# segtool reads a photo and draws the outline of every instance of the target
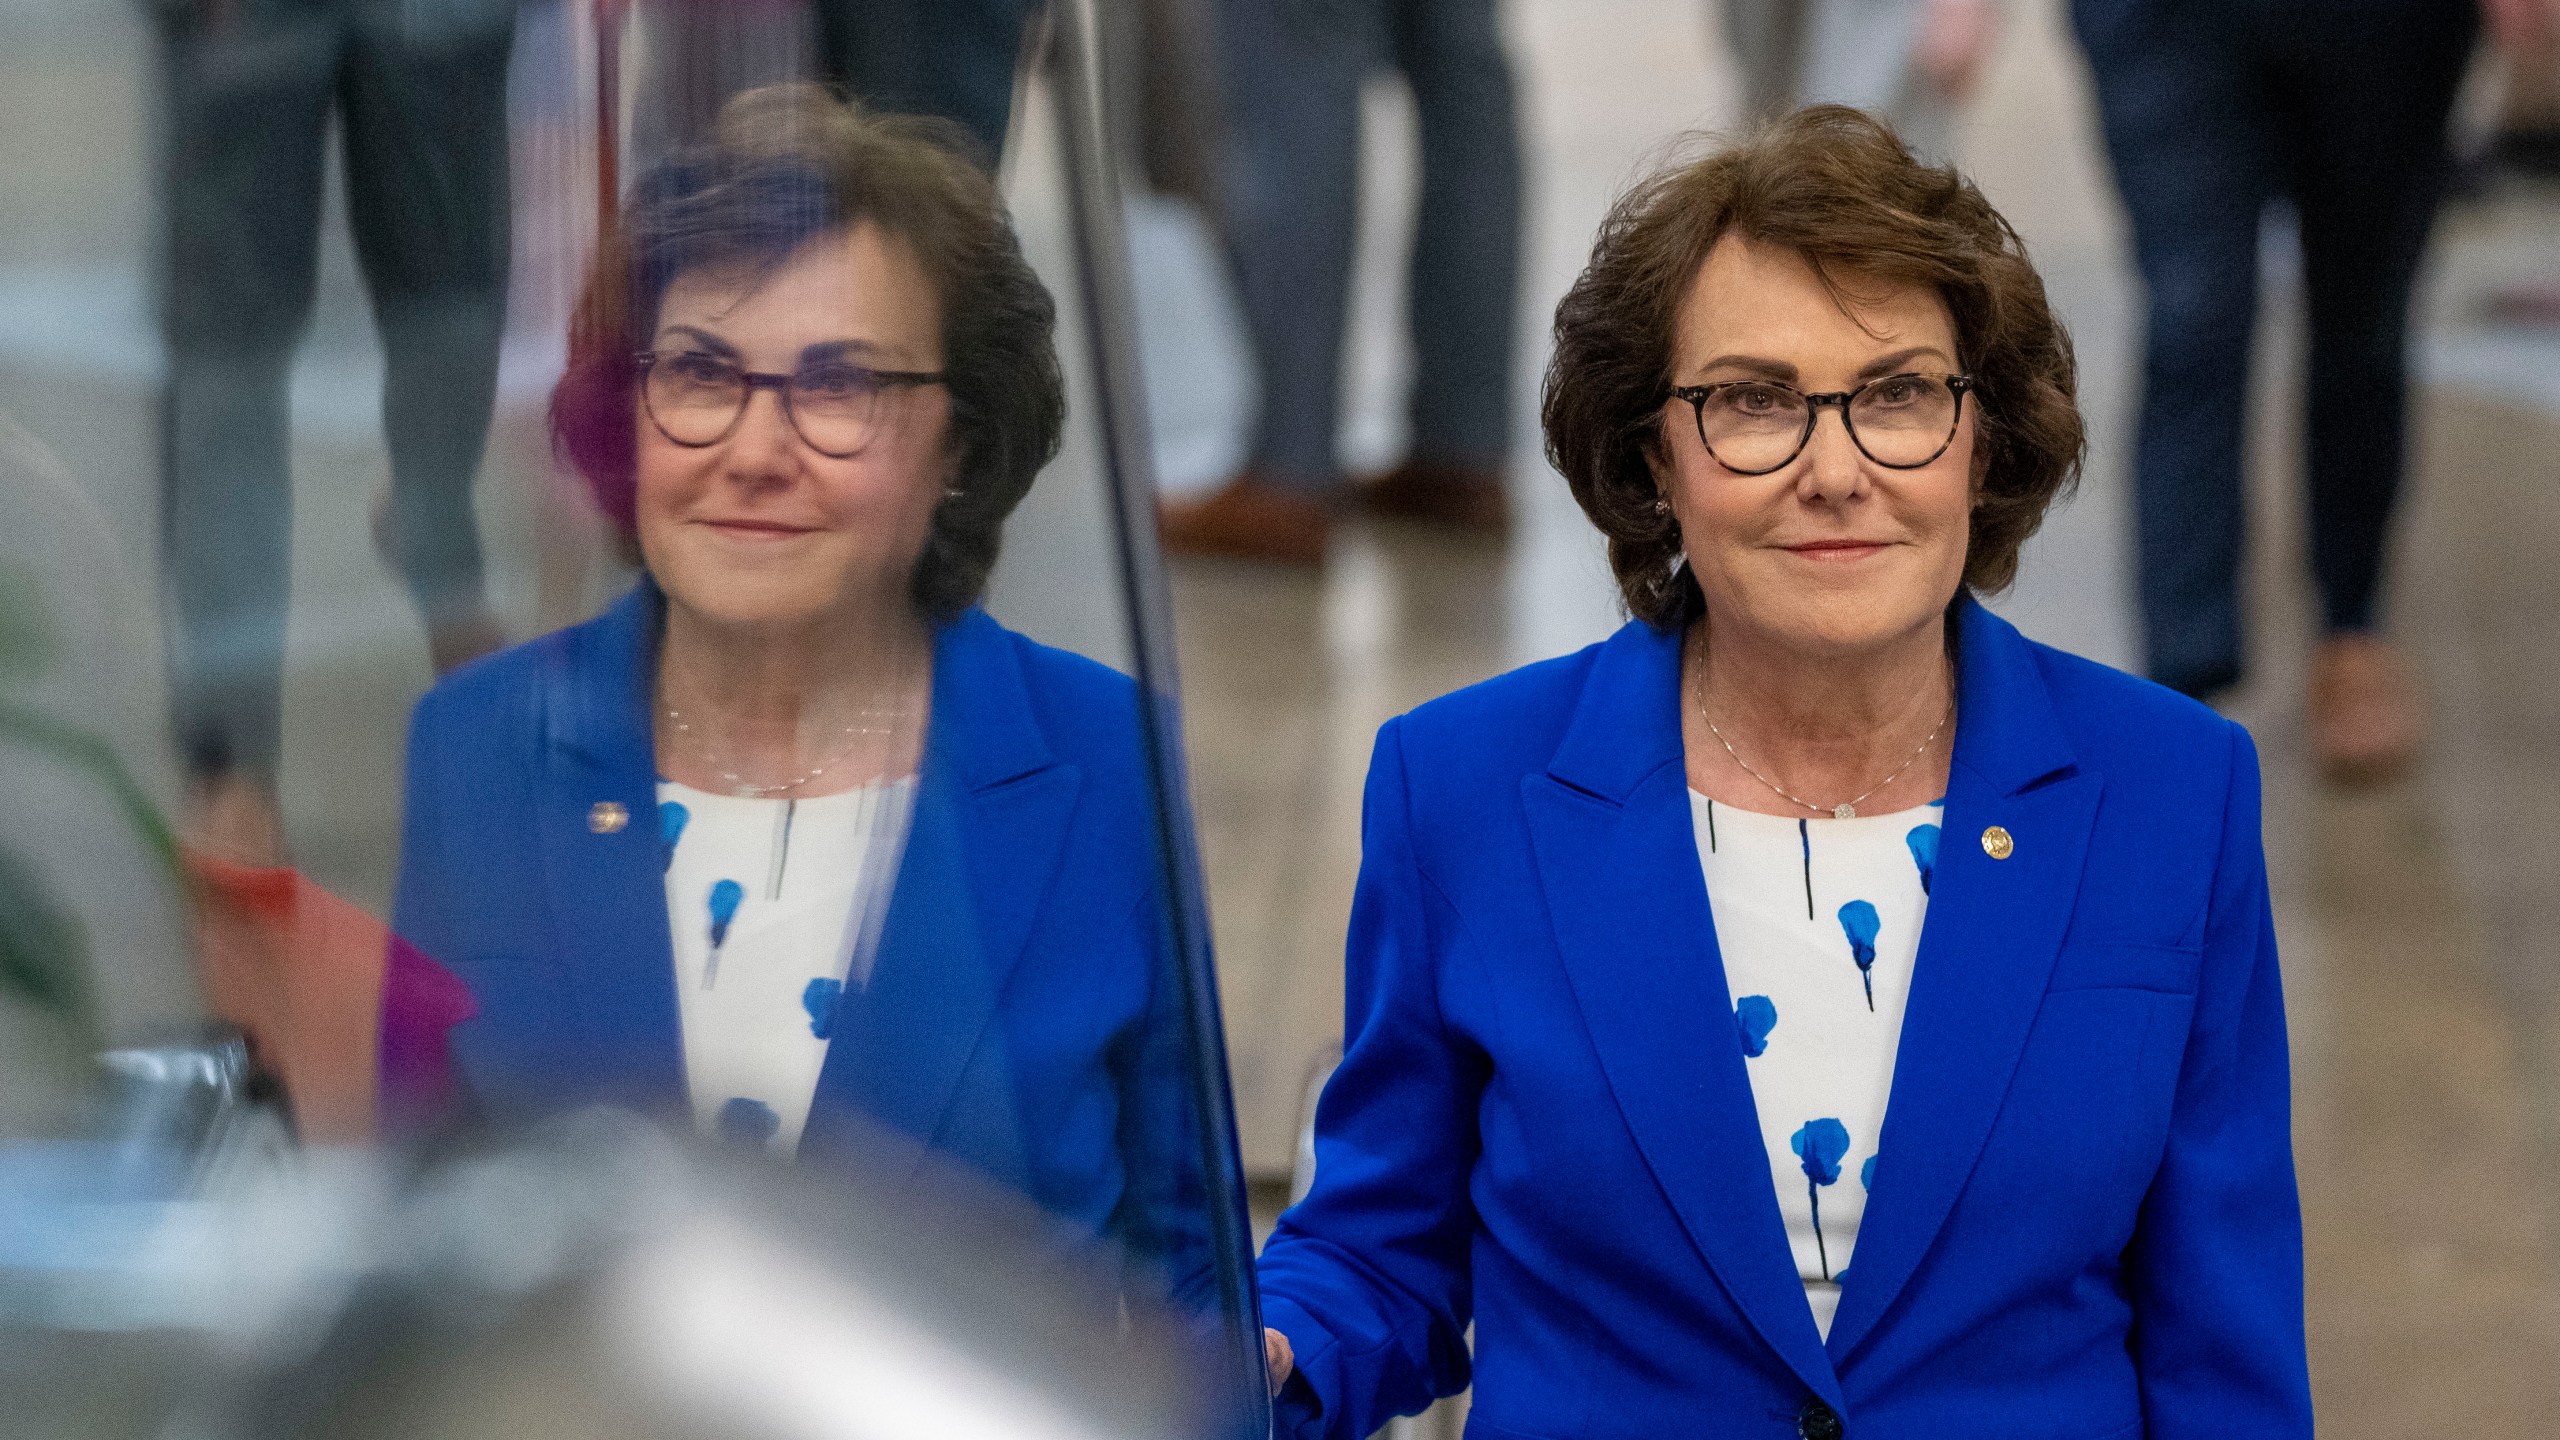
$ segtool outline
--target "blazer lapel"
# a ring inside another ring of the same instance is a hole
[[[607,1098],[661,1113],[684,1113],[686,1105],[681,1032],[664,890],[665,850],[656,819],[657,794],[648,682],[658,616],[654,590],[645,582],[595,621],[569,632],[544,657],[551,668],[541,691],[545,740],[539,803],[540,850],[553,895],[563,898],[551,926],[581,1039],[583,1080]]]
[[[859,1150],[867,1167],[904,1174],[933,1146],[959,1104],[973,1057],[1005,1039],[994,1018],[1040,914],[1063,849],[1081,787],[1081,771],[1056,761],[1042,734],[1012,637],[982,612],[972,609],[937,637],[929,737],[915,804],[869,986],[846,994],[800,1146],[803,1158]],[[1003,1179],[1021,1176],[1024,1152],[1007,1094],[970,1109],[964,1158]],[[995,1056],[991,1073],[1007,1084],[1014,1078],[1004,1056]]]
[[[1993,1127],[2040,1006],[2071,917],[2102,786],[2101,776],[2077,769],[2031,650],[2016,630],[1967,597],[1958,608],[1959,720],[1939,853],[1880,1144],[1877,1178],[1827,1345],[1834,1359],[1846,1359],[1899,1296],[1945,1223]],[[2007,831],[2012,849],[1995,859],[1982,838],[1993,825]]]
[[[1841,1392],[1792,1264],[1740,1047],[1732,1041],[1732,1012],[1694,843],[1680,739],[1678,639],[1632,622],[1602,647],[1567,735],[1547,773],[1525,778],[1523,792],[1538,866],[1570,983],[1614,1096],[1651,1171],[1707,1265],[1759,1333],[1806,1384],[1837,1407]]]

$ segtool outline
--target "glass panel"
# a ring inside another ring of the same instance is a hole
[[[900,35],[858,5],[595,0],[102,0],[0,11],[14,148],[1,161],[0,467],[0,1378],[34,1434],[151,1435],[185,1412],[213,1433],[1251,1435],[1267,1429],[1244,1207],[1187,802],[1116,182],[1089,9],[1071,5],[1034,31],[1029,0]]]

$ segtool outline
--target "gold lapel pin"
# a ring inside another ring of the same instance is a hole
[[[1983,830],[1981,837],[1982,848],[1993,860],[2005,860],[2013,854],[2015,846],[2010,832],[1997,824]]]
[[[625,829],[629,821],[629,812],[623,804],[611,801],[598,801],[590,808],[587,818],[588,827],[593,834],[604,835],[615,834]]]

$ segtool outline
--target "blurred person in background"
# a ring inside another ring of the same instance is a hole
[[[2486,188],[2507,177],[2546,185],[2560,178],[2560,23],[2531,27],[2528,13],[2527,27],[2507,49],[2498,114],[2479,164],[2481,187]],[[2539,275],[2505,284],[2486,297],[2485,313],[2499,323],[2552,330],[2560,327],[2560,262]]]
[[[2543,179],[2560,178],[2560,13],[2560,6],[2545,5],[2520,9],[2510,19],[2500,11],[2498,31],[2504,51],[2498,112],[2490,138],[2492,163],[2523,175]]]
[[[808,77],[816,68],[809,0],[641,0],[632,13],[644,60],[629,118],[631,173],[644,171],[677,151],[704,142],[726,101],[744,90]],[[598,22],[610,27],[613,17],[604,14]]]
[[[1408,318],[1414,350],[1409,457],[1357,492],[1365,507],[1495,538],[1509,533],[1503,474],[1508,460],[1522,181],[1513,78],[1500,36],[1497,0],[1227,0],[1217,13],[1227,125],[1224,216],[1263,396],[1244,472],[1208,495],[1163,503],[1162,539],[1176,553],[1229,556],[1309,566],[1322,562],[1343,483],[1337,456],[1340,380],[1355,246],[1362,86],[1378,63],[1390,60],[1410,84],[1418,119],[1421,191],[1409,272]]]
[[[1354,1440],[1481,1375],[1470,1435],[2088,1436],[2095,1440],[2311,1437],[2285,1022],[2261,841],[2258,761],[2244,729],[2165,689],[2029,641],[1984,606],[2081,462],[2072,347],[2013,228],[1952,168],[1927,168],[1859,111],[1820,106],[1726,151],[1666,167],[1619,201],[1559,312],[1543,410],[1550,456],[1607,545],[1630,621],[1608,641],[1439,699],[1383,727],[1370,772],[1348,953],[1345,1053],[1315,1112],[1313,1189],[1280,1219],[1258,1268],[1281,1436]]]
[[[376,513],[375,544],[416,603],[439,674],[497,646],[471,497],[494,401],[510,257],[505,86],[515,21],[514,0],[169,0],[159,6],[165,78],[166,332],[169,360],[164,419],[163,561],[172,608],[173,712],[179,748],[191,782],[189,838],[212,854],[254,865],[274,865],[285,848],[276,793],[290,568],[289,370],[313,308],[321,217],[324,145],[334,120],[342,141],[349,221],[386,356],[382,417],[392,479]]]
[[[501,1123],[600,1100],[673,1115],[761,1154],[844,1161],[872,1123],[1011,1184],[1085,1232],[1115,1237],[1178,1284],[1209,1271],[1180,996],[1162,934],[1166,918],[1130,680],[1002,628],[978,606],[1008,515],[1059,446],[1064,404],[1051,297],[1026,263],[998,192],[949,123],[862,112],[813,85],[780,85],[733,99],[709,143],[641,177],[596,262],[553,404],[554,435],[641,559],[642,581],[606,614],[449,675],[419,704],[412,729],[395,929],[467,984],[477,1013],[452,1033],[454,1069],[472,1107]]]
[[[2411,294],[2449,168],[2447,119],[2486,8],[2502,40],[2548,30],[2548,0],[2238,0],[2073,0],[2073,22],[2092,67],[2100,116],[2147,293],[2147,334],[2135,463],[2141,612],[2148,674],[2189,695],[2216,697],[2244,680],[2247,639],[2240,590],[2246,511],[2243,478],[2262,220],[2271,199],[2288,197],[2299,222],[2308,330],[2304,433],[2310,551],[2322,627],[2310,668],[2308,730],[2313,756],[2328,776],[2350,782],[2389,778],[2413,761],[2424,733],[2421,706],[2405,662],[2383,633],[2387,538],[2405,465],[2408,400],[2407,345]]]
[[[1035,8],[1029,0],[784,0],[647,0],[640,10],[648,38],[649,72],[634,118],[636,157],[645,164],[705,137],[727,99],[745,88],[810,75],[875,112],[934,116],[955,122],[974,141],[979,162],[992,170],[1006,142],[1025,32]]]
[[[940,116],[960,124],[980,147],[982,163],[992,167],[1005,146],[1025,30],[1034,9],[1032,0],[817,0],[820,77],[877,112]]]
[[[1224,213],[1223,137],[1226,129],[1224,92],[1217,75],[1217,0],[1143,0],[1136,8],[1106,12],[1106,82],[1116,124],[1132,132],[1139,161],[1137,172],[1154,192],[1183,199],[1212,220]]]
[[[1914,152],[1940,161],[1953,158],[1958,107],[1971,93],[1994,39],[1997,0],[1720,0],[1724,31],[1743,81],[1746,119],[1764,123],[1812,103],[1836,103],[1867,111],[1889,125]]]

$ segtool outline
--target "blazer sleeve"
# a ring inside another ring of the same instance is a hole
[[[1440,1012],[1435,924],[1448,908],[1416,862],[1400,724],[1392,721],[1380,733],[1369,774],[1363,812],[1363,855],[1347,945],[1345,1053],[1316,1110],[1314,1188],[1281,1218],[1258,1266],[1265,1323],[1289,1337],[1297,1372],[1278,1400],[1274,1433],[1306,1440],[1361,1440],[1394,1414],[1411,1413],[1469,1383],[1466,1330],[1472,1307],[1469,1255],[1475,1224],[1468,1183],[1479,1150],[1478,1097],[1488,1075],[1484,1054],[1450,1032]]]
[[[2290,1136],[2289,1068],[2281,986],[2261,835],[2260,783],[2256,752],[2245,731],[2233,724],[2221,855],[2206,916],[2195,1017],[2178,1084],[2164,1156],[2144,1203],[2125,1265],[2136,1316],[2132,1341],[2150,1440],[2197,1440],[2241,1434],[2309,1440],[2313,1433],[2305,1347],[2301,1232]]]

